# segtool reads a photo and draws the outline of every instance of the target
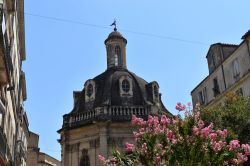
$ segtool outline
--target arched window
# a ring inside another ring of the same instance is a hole
[[[107,56],[109,56],[112,50],[112,45],[108,45],[107,48]]]
[[[124,79],[122,82],[122,90],[127,93],[128,91],[129,93],[130,88],[130,84],[128,80]]]
[[[93,86],[94,85],[90,84],[87,86],[86,93],[88,97],[91,97],[93,93]]]
[[[119,65],[120,67],[121,63],[121,50],[119,46],[115,46],[115,66],[118,66]],[[116,64],[116,62],[117,62],[117,63]]]
[[[115,66],[118,66],[118,55],[116,53],[114,58],[115,64]]]
[[[90,166],[90,163],[88,154],[88,150],[87,149],[83,149],[82,152],[82,156],[80,162],[80,166]]]

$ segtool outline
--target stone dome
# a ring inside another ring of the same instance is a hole
[[[121,33],[117,31],[115,31],[111,32],[108,36],[108,37],[105,41],[104,43],[106,44],[108,40],[113,39],[122,39],[126,44],[127,42],[127,40],[123,37]]]
[[[81,112],[94,110],[95,108],[107,106],[119,106],[123,107],[140,106],[152,106],[157,104],[161,111],[168,113],[167,109],[164,106],[161,101],[160,94],[159,95],[159,100],[154,100],[152,86],[154,85],[159,87],[156,81],[149,83],[135,74],[126,69],[120,68],[115,69],[113,68],[107,70],[101,74],[92,79],[87,81],[92,81],[95,85],[95,96],[92,101],[86,102],[86,90],[87,86],[82,90],[76,99],[76,103],[74,108],[72,112]],[[122,94],[121,79],[129,79],[130,83],[131,93],[126,93]]]
[[[69,128],[73,128],[92,123],[100,121],[130,121],[133,114],[146,119],[148,115],[158,115],[165,114],[169,116],[173,116],[164,106],[161,100],[161,95],[159,92],[159,86],[156,81],[148,82],[127,69],[126,60],[126,48],[127,40],[116,29],[110,33],[105,41],[107,52],[107,69],[101,74],[85,82],[84,87],[82,91],[76,91],[73,93],[74,97],[74,106],[72,111],[68,114],[64,114],[64,119],[63,128],[67,129]]]

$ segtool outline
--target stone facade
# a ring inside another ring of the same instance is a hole
[[[84,151],[87,155],[89,160],[90,165],[100,165],[97,156],[98,154],[102,154],[106,156],[111,155],[112,149],[116,148],[122,150],[126,142],[131,142],[133,137],[132,134],[132,129],[129,122],[125,123],[121,123],[101,122],[103,123],[98,123],[91,125],[78,128],[70,130],[71,131],[61,133],[63,138],[62,142],[66,144],[62,148],[62,160],[63,158],[62,164],[65,166],[76,166],[85,165],[80,163],[85,163],[84,158]]]
[[[161,96],[158,83],[155,81],[149,83],[128,70],[126,63],[126,48],[127,40],[115,29],[113,30],[105,41],[107,52],[107,70],[101,74],[92,79],[87,80],[82,91],[76,91],[73,93],[74,99],[74,105],[73,109],[70,113],[63,116],[63,123],[62,128],[57,132],[61,135],[59,142],[61,144],[62,154],[62,166],[93,166],[100,165],[98,158],[97,157],[99,153],[107,157],[111,155],[112,149],[116,149],[123,150],[126,142],[133,143],[133,138],[131,122],[132,114],[145,119],[151,114],[158,115],[165,114],[168,116],[172,116],[164,106],[161,100]]]
[[[39,135],[36,134],[32,132],[30,132],[28,142],[29,140],[28,149],[27,166],[59,166],[62,164],[58,160],[50,156],[45,153],[40,152],[39,145]]]
[[[209,50],[207,54],[207,58],[209,70],[209,75],[191,92],[193,104],[199,103],[206,106],[214,106],[220,104],[224,100],[225,96],[228,92],[231,92],[246,96],[250,95],[250,48],[249,43],[250,37],[250,33],[249,31],[242,37],[243,41],[239,45],[235,45],[218,43],[211,45]]]
[[[0,0],[0,22],[1,26],[0,31],[0,166],[5,166],[3,165],[26,166],[27,152],[28,121],[25,111],[24,106],[24,102],[26,99],[26,87],[25,74],[22,70],[22,61],[26,59],[25,48],[24,19],[24,0]]]

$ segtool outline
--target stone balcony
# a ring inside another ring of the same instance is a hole
[[[64,114],[63,121],[63,128],[72,128],[83,125],[97,122],[98,121],[131,121],[132,115],[136,115],[137,117],[146,118],[149,114],[149,109],[151,108],[146,108],[142,106],[134,106],[130,107],[118,106],[111,106],[109,107],[99,107],[94,110],[86,112],[78,113],[73,113],[65,115]]]

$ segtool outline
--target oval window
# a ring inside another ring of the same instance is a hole
[[[91,84],[90,83],[87,87],[87,92],[86,93],[89,98],[93,93],[93,85]]]
[[[128,91],[129,93],[130,88],[130,84],[128,80],[127,81],[126,79],[122,81],[122,90],[127,93]]]

